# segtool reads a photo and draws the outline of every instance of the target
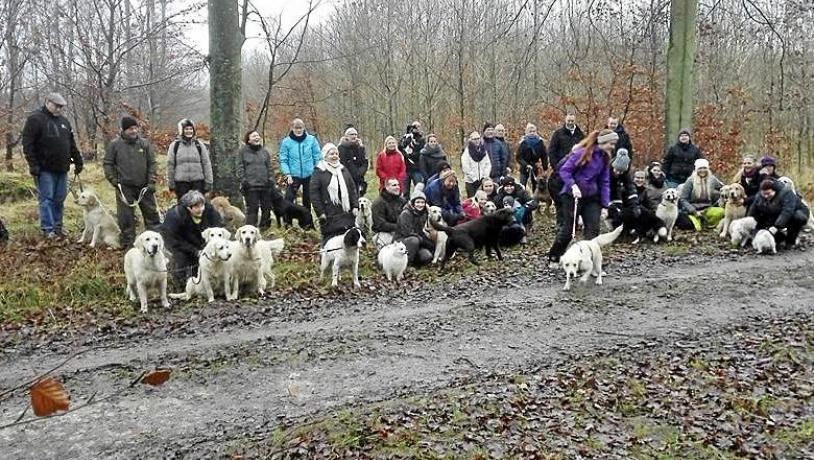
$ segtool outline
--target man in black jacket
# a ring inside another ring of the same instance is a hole
[[[221,227],[223,222],[219,213],[205,198],[198,190],[192,190],[183,195],[179,203],[168,211],[160,230],[165,242],[165,246],[172,254],[173,277],[177,287],[183,289],[188,278],[196,275],[198,262],[198,253],[205,247],[205,242],[201,234],[203,230],[213,227]]]
[[[630,137],[618,119],[613,117],[608,117],[606,128],[612,130],[618,134],[619,138],[617,142],[613,156],[614,158],[620,149],[626,149],[631,160],[633,159],[633,149]]]
[[[768,179],[760,183],[760,189],[748,211],[747,215],[756,218],[758,229],[767,229],[774,235],[777,242],[782,246],[790,247],[795,245],[800,232],[807,222],[811,212],[793,190],[784,186],[781,182]]]
[[[402,192],[406,200],[409,196],[410,188],[410,182],[414,185],[424,182],[426,178],[423,175],[420,165],[420,152],[425,147],[426,141],[423,136],[420,121],[413,121],[407,128],[406,133],[399,142],[399,149],[404,157],[406,165],[407,178],[404,189]]]
[[[58,93],[51,93],[47,98],[43,107],[31,114],[26,121],[22,134],[22,140],[24,155],[29,167],[29,172],[34,179],[38,192],[40,225],[44,236],[50,238],[65,236],[63,225],[63,215],[64,201],[67,195],[67,173],[72,162],[74,166],[74,172],[77,176],[83,170],[83,159],[76,145],[71,125],[67,119],[61,115],[66,103],[65,99]]]
[[[398,219],[407,201],[400,195],[400,182],[398,178],[390,178],[386,180],[385,187],[380,193],[380,197],[375,200],[372,205],[372,221],[373,219],[372,231],[374,232],[373,241],[378,249],[394,241],[394,237],[398,226]]]
[[[356,129],[352,126],[347,128],[338,147],[341,164],[348,170],[356,185],[359,196],[364,196],[367,189],[367,184],[365,180],[365,174],[369,167],[369,163],[366,155],[366,151]]]
[[[548,151],[549,163],[552,169],[552,174],[548,183],[548,188],[556,209],[556,220],[558,229],[563,224],[564,218],[560,194],[563,184],[559,176],[559,163],[571,152],[572,148],[582,140],[585,136],[576,123],[574,114],[567,114],[565,118],[565,122],[562,127],[553,132],[549,145]]]

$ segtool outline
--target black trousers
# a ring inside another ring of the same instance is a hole
[[[175,193],[178,201],[180,202],[182,196],[186,194],[189,190],[196,190],[202,193],[205,193],[205,182],[202,180],[198,181],[184,182],[175,182]]]
[[[560,193],[564,185],[562,180],[558,174],[553,174],[550,178],[547,185],[549,193],[555,206],[556,214],[556,224],[558,229],[564,226],[564,222],[565,216],[564,217],[562,196]]]
[[[410,236],[401,240],[408,252],[408,265],[417,267],[429,264],[432,260],[433,256],[434,246],[432,242],[425,238],[420,238],[416,236]]]
[[[253,226],[257,226],[258,218],[258,209],[261,215],[260,219],[259,228],[263,229],[267,228],[271,225],[272,195],[270,189],[255,188],[244,192],[244,198],[246,202],[247,217],[246,223]]]
[[[469,182],[465,183],[465,187],[467,195],[467,199],[473,197],[476,192],[480,187],[482,183],[482,179],[474,182],[470,183]]]
[[[302,205],[310,211],[311,210],[310,187],[311,176],[303,178],[292,177],[292,183],[287,186],[285,198],[291,202],[296,204],[296,197],[298,189],[302,186]]]
[[[117,218],[118,224],[121,230],[121,243],[123,248],[129,248],[133,243],[135,239],[136,224],[135,207],[131,207],[123,202],[121,194],[117,187],[116,191],[117,203]],[[144,224],[145,230],[157,230],[160,224],[160,219],[154,194],[147,190],[138,205],[144,220]],[[121,185],[122,190],[128,202],[133,203],[138,199],[141,188],[139,187]]]
[[[589,240],[594,238],[599,235],[601,213],[602,207],[598,196],[579,199],[576,214],[574,212],[574,198],[570,194],[561,195],[564,219],[563,224],[558,230],[556,237],[549,251],[549,258],[556,261],[563,255],[572,239],[572,233],[574,222],[577,216],[582,216],[584,226],[583,235],[583,239]]]

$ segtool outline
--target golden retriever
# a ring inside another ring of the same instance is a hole
[[[229,263],[230,274],[232,282],[231,297],[227,297],[227,300],[237,300],[239,296],[239,289],[241,284],[247,284],[261,296],[265,294],[266,282],[260,249],[258,249],[258,242],[262,240],[259,229],[251,225],[244,225],[236,230],[235,241],[231,242],[233,253]]]
[[[184,300],[190,300],[196,296],[205,297],[209,303],[214,302],[214,287],[221,283],[226,297],[228,298],[230,294],[231,283],[230,274],[227,265],[232,253],[230,242],[222,238],[215,237],[208,240],[198,259],[198,271],[197,276],[188,278],[184,293],[178,294],[169,294],[170,298]]]
[[[440,260],[444,259],[446,252],[446,248],[448,237],[447,233],[443,230],[439,229],[443,223],[442,209],[437,206],[429,206],[428,218],[424,228],[425,235],[435,244],[435,248],[432,263],[435,264]]]
[[[145,231],[137,237],[132,248],[127,251],[124,258],[124,269],[127,282],[127,294],[131,302],[139,300],[142,313],[147,313],[148,300],[157,293],[160,297],[163,308],[169,307],[169,302],[167,296],[167,259],[164,253],[164,242],[162,237],[159,233],[152,231]]]
[[[90,247],[95,247],[100,241],[112,248],[120,248],[119,240],[121,231],[115,219],[104,208],[94,193],[90,189],[80,193],[77,197],[75,201],[83,210],[84,229],[77,243],[90,243]]]
[[[239,208],[231,204],[228,198],[223,196],[212,198],[211,203],[221,216],[226,226],[233,229],[243,226],[246,221],[246,216]]]
[[[719,223],[718,228],[721,238],[726,238],[729,232],[729,228],[732,222],[745,216],[747,211],[745,205],[746,193],[744,188],[738,182],[723,186],[720,192],[721,200],[725,203],[724,207],[725,211],[724,219]]]

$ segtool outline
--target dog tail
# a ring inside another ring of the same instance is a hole
[[[169,293],[168,296],[169,298],[179,300],[190,300],[189,296],[185,293]]]
[[[608,245],[614,242],[623,231],[624,225],[620,225],[614,230],[612,232],[601,234],[593,239],[592,241],[597,243],[600,247]]]
[[[441,219],[437,222],[433,221],[432,219],[428,219],[428,220],[430,224],[435,230],[439,231],[450,232],[452,229],[452,227],[449,227],[443,219]]]
[[[278,257],[283,250],[285,246],[284,239],[278,238],[279,239],[270,240],[269,245],[271,252],[274,257]]]
[[[667,228],[663,226],[658,229],[657,233],[660,238],[666,238],[668,234]]]

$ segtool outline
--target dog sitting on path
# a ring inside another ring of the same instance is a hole
[[[107,212],[99,201],[96,195],[92,191],[86,190],[78,195],[75,201],[83,210],[84,229],[78,241],[80,243],[89,243],[90,247],[94,247],[101,242],[112,248],[120,248],[119,238],[121,233],[120,229],[114,217]]]
[[[624,226],[620,225],[613,232],[602,234],[590,240],[585,240],[577,242],[571,245],[560,260],[561,265],[566,275],[566,282],[563,290],[567,291],[570,290],[572,277],[576,277],[582,272],[582,276],[579,281],[583,283],[587,282],[589,276],[595,276],[597,285],[602,285],[602,269],[603,259],[601,247],[611,244],[622,233]]]
[[[658,206],[656,212],[656,216],[663,221],[667,231],[667,235],[666,237],[668,242],[673,240],[672,233],[679,214],[678,206],[679,194],[677,189],[671,188],[664,191],[661,202]]]
[[[725,213],[724,218],[719,224],[717,229],[721,238],[726,238],[729,233],[731,223],[736,220],[744,217],[747,211],[745,206],[746,194],[745,189],[738,183],[722,186],[720,193],[721,200],[724,204]]]
[[[126,252],[124,259],[124,270],[127,282],[127,294],[131,302],[139,300],[141,313],[147,313],[149,299],[157,294],[160,298],[162,306],[166,308],[170,306],[167,295],[167,259],[164,253],[164,242],[162,237],[159,233],[152,231],[145,231],[136,238],[133,247]]]
[[[770,231],[763,229],[758,231],[752,240],[752,247],[756,250],[757,254],[761,254],[770,252],[773,254],[777,254],[776,245],[776,240]]]
[[[367,197],[360,197],[358,201],[359,205],[358,212],[355,218],[355,226],[363,230],[366,235],[372,235],[373,218],[372,217],[372,203]]]
[[[377,258],[378,262],[385,274],[388,281],[392,281],[394,276],[398,282],[402,280],[408,264],[408,253],[405,245],[401,242],[396,242],[385,246],[380,250]]]

